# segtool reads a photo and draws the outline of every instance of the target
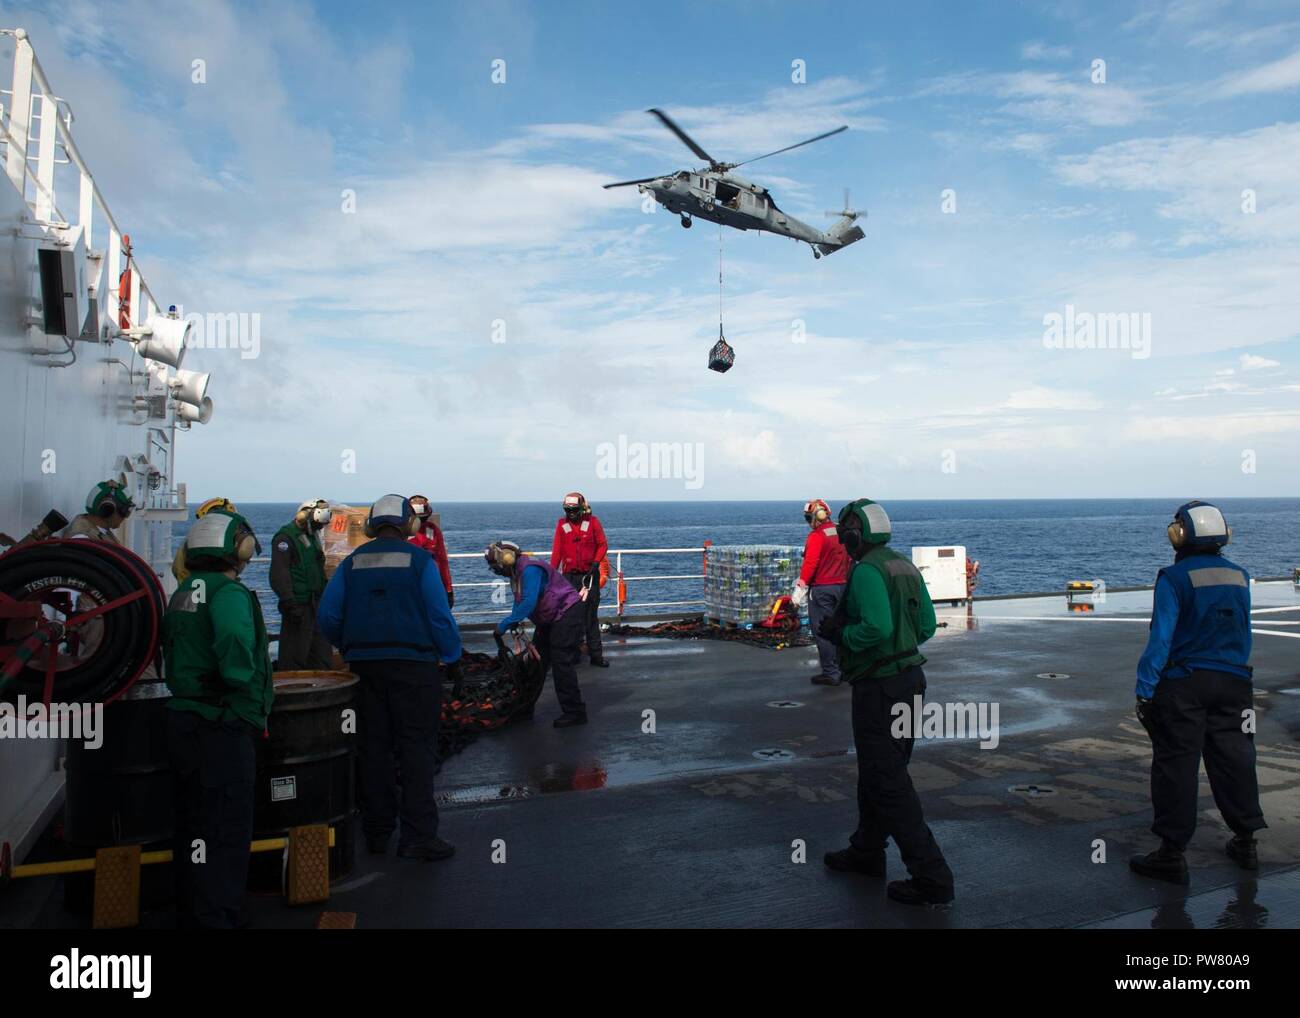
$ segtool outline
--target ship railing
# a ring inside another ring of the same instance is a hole
[[[158,304],[136,265],[131,275],[131,294],[121,295],[118,290],[122,263],[122,231],[109,208],[73,138],[70,125],[76,120],[69,104],[55,94],[23,28],[0,29],[0,36],[12,38],[14,47],[12,85],[7,89],[0,89],[0,141],[5,147],[4,167],[9,179],[30,208],[35,226],[63,231],[80,227],[86,250],[92,250],[92,229],[96,206],[108,226],[107,269],[104,289],[111,295],[112,318],[119,318],[123,295],[128,297],[132,326],[139,326],[151,317]],[[76,221],[69,221],[56,204],[55,165],[72,164],[80,178]],[[34,156],[28,150],[33,135],[37,142]],[[57,157],[61,147],[65,158]]]
[[[665,581],[669,582],[698,581],[705,579],[707,565],[706,558],[708,543],[704,546],[682,548],[612,549],[607,552],[607,557],[611,562],[610,577],[616,584],[616,617],[621,622],[628,614],[627,608],[633,607],[639,612],[646,609],[695,609],[685,614],[701,614],[705,603],[703,597],[672,601],[633,601],[628,597],[627,584],[652,581]],[[640,555],[701,555],[701,573],[627,575],[624,571],[623,556],[634,557]],[[482,608],[456,609],[455,614],[462,617],[499,615],[510,615],[509,609]],[[505,580],[457,582],[456,588],[501,589]],[[480,552],[448,553],[448,559],[482,559],[484,554]],[[550,550],[524,551],[524,554],[549,561]]]
[[[655,581],[677,583],[704,580],[706,575],[707,544],[703,547],[630,549],[610,550],[606,557],[611,560],[610,580],[614,582],[617,596],[615,617],[620,621],[629,616],[628,608],[634,609],[638,614],[651,609],[676,609],[678,615],[697,615],[703,613],[705,602],[702,597],[681,600],[635,601],[628,594],[628,584]],[[701,564],[701,573],[688,573],[629,575],[624,572],[624,556],[633,557],[647,555],[699,555]],[[508,615],[510,609],[459,607],[452,613],[459,618]],[[456,581],[456,590],[475,589],[502,590],[506,581],[499,579],[488,581]],[[449,560],[483,560],[482,552],[448,553]],[[550,550],[524,552],[524,554],[549,561]],[[263,555],[251,560],[260,563],[270,563],[270,557]],[[665,617],[676,617],[672,612]]]

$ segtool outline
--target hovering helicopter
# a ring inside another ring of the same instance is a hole
[[[707,168],[603,185],[605,189],[636,185],[641,193],[650,194],[656,202],[679,215],[683,228],[691,228],[693,216],[741,230],[762,230],[810,244],[815,258],[830,254],[863,238],[864,233],[855,221],[866,214],[849,208],[847,188],[844,209],[826,215],[841,217],[825,231],[808,225],[780,210],[766,188],[729,173],[737,167],[827,138],[847,130],[847,125],[784,148],[737,163],[720,162],[714,159],[660,109],[649,109],[649,113],[655,116],[697,156],[709,163]]]

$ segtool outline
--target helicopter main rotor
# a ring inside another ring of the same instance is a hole
[[[667,114],[658,108],[651,108],[647,112],[653,115],[685,145],[695,155],[708,163],[710,170],[723,173],[731,169],[795,149],[846,131],[848,126],[844,125],[819,135],[774,151],[738,162],[720,162],[711,156]],[[604,189],[647,183],[666,175],[619,182],[603,185]]]

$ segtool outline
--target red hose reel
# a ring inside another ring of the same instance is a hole
[[[12,702],[22,695],[30,703],[109,703],[123,695],[158,656],[164,600],[160,579],[142,558],[116,544],[84,539],[53,539],[19,546],[0,556],[0,698]]]

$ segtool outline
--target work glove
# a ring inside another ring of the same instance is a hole
[[[845,624],[844,620],[833,614],[822,620],[817,634],[837,646],[841,646],[842,638],[842,632]]]
[[[446,677],[451,683],[452,693],[453,699],[458,699],[462,696],[464,675],[462,663],[459,660],[445,666]]]
[[[454,608],[454,599],[455,601],[454,591],[448,591],[447,594],[448,605],[449,609]]]
[[[1154,727],[1152,717],[1152,699],[1139,696],[1136,699],[1136,704],[1135,713],[1137,718],[1149,735],[1154,739]]]
[[[794,604],[798,607],[804,606],[809,600],[809,587],[801,580],[796,582],[791,598]]]

